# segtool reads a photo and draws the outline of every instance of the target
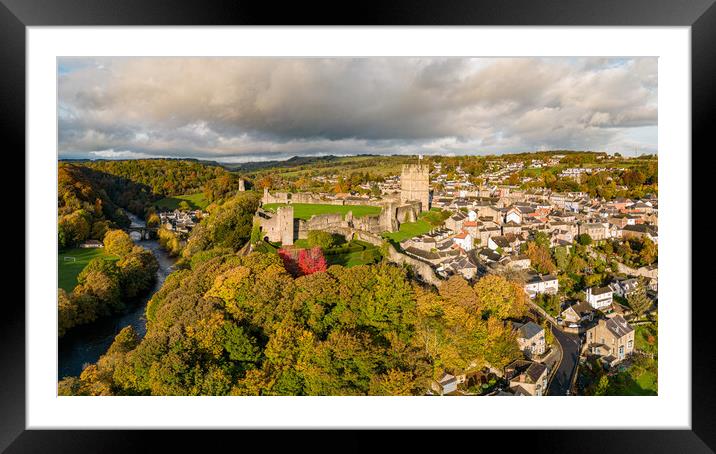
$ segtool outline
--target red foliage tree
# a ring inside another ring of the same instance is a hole
[[[295,277],[299,274],[299,271],[297,261],[297,253],[296,249],[288,249],[282,248],[278,250],[278,255],[282,260],[287,271]]]
[[[318,272],[326,271],[326,261],[320,248],[316,246],[310,249],[301,249],[298,255],[298,269],[302,275],[309,275]]]

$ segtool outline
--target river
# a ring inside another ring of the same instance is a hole
[[[157,240],[134,240],[137,244],[152,251],[159,265],[156,282],[150,291],[145,295],[127,303],[127,309],[123,312],[99,319],[92,323],[73,328],[59,340],[58,351],[58,375],[60,379],[66,376],[76,376],[80,374],[85,364],[94,363],[105,353],[121,329],[129,325],[133,326],[140,338],[144,337],[146,330],[145,308],[147,303],[155,292],[159,290],[167,276],[172,272],[175,259],[169,256],[167,252],[162,249]],[[144,221],[131,214],[127,213],[132,221],[132,226],[144,226]]]

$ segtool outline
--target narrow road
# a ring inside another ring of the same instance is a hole
[[[551,328],[556,340],[560,343],[563,353],[563,357],[558,369],[549,385],[548,391],[548,395],[562,396],[566,395],[570,387],[575,370],[578,362],[579,354],[579,336],[575,334],[571,334],[565,333],[551,325]]]

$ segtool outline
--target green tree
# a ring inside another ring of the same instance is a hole
[[[550,248],[550,239],[546,232],[540,231],[534,235],[534,242],[539,246],[548,249]]]
[[[582,234],[578,235],[577,240],[578,243],[583,246],[587,246],[591,244],[592,240],[591,236],[585,233],[586,234]]]
[[[544,329],[545,333],[545,341],[547,345],[554,345],[555,343],[555,337],[551,329],[551,324],[546,320],[544,320],[542,324],[542,328]]]
[[[605,374],[600,377],[595,389],[594,395],[599,396],[603,396],[608,395],[608,391],[610,386],[610,381],[608,376]]]
[[[637,317],[640,318],[651,306],[651,302],[646,293],[646,286],[644,281],[640,279],[635,290],[630,293],[627,297],[627,303]]]
[[[314,247],[319,247],[323,249],[327,249],[332,247],[336,245],[336,240],[333,234],[328,232],[315,230],[308,231],[307,239],[309,246]]]
[[[563,271],[567,270],[571,258],[569,252],[568,248],[564,246],[554,248],[553,255],[558,269]]]

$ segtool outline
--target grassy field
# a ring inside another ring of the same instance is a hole
[[[352,252],[345,254],[339,254],[327,256],[326,259],[328,265],[338,264],[347,267],[370,264],[380,261],[381,257],[380,251],[374,246],[373,246],[362,251]]]
[[[657,375],[649,371],[644,371],[636,378],[636,382],[639,387],[634,387],[631,391],[636,395],[657,395],[658,391],[658,382]]]
[[[352,156],[339,158],[326,162],[316,163],[287,168],[278,167],[262,169],[255,174],[257,179],[266,175],[270,175],[293,180],[302,177],[309,177],[317,175],[322,175],[349,174],[353,172],[369,173],[382,176],[400,174],[402,164],[415,161],[415,158],[405,157],[375,156]]]
[[[159,209],[168,210],[172,210],[177,209],[179,205],[182,201],[186,201],[189,205],[191,209],[204,209],[209,203],[204,194],[202,193],[195,194],[183,195],[165,198],[158,200],[155,204]]]
[[[654,354],[658,353],[658,332],[656,328],[653,324],[648,324],[644,325],[639,325],[635,327],[635,348],[639,350]]]
[[[443,224],[445,219],[450,215],[450,211],[445,211],[435,208],[420,214],[418,221],[410,223],[402,223],[398,232],[384,233],[383,237],[394,243],[399,243],[404,240],[418,236],[428,232],[433,229]]]
[[[430,231],[434,226],[428,222],[422,219],[415,222],[409,223],[402,223],[398,232],[383,233],[383,237],[395,243],[399,243],[407,239],[421,235]]]
[[[74,288],[77,283],[77,276],[87,264],[91,260],[96,257],[105,257],[106,260],[110,260],[117,261],[118,257],[105,254],[104,248],[76,248],[59,252],[58,257],[58,287],[70,292]],[[76,261],[67,261],[64,257],[73,257]]]
[[[380,213],[381,207],[361,205],[342,205],[320,204],[291,204],[294,208],[294,217],[306,220],[314,215],[339,213],[344,215],[351,211],[355,217],[359,217],[369,215],[376,215]],[[273,203],[263,205],[263,208],[269,211],[274,211],[283,204]]]

